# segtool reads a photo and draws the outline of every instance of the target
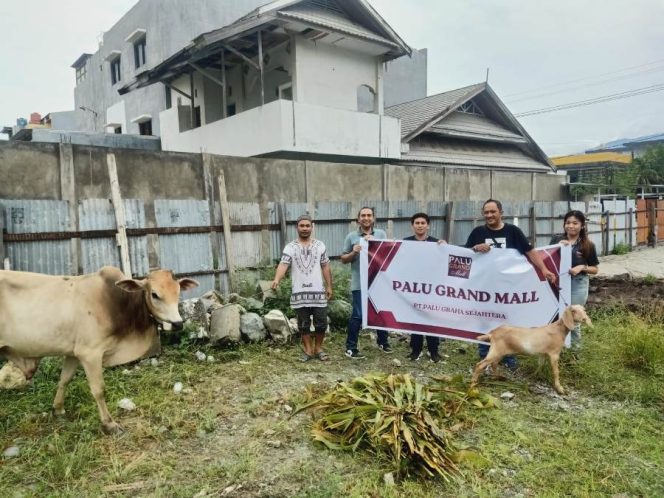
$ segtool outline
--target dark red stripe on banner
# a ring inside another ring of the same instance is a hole
[[[369,327],[376,326],[400,330],[409,330],[415,332],[423,332],[437,335],[476,340],[477,337],[484,334],[456,329],[447,327],[401,322],[396,319],[392,312],[388,311],[383,311],[377,312],[373,304],[369,302],[367,319]]]
[[[372,283],[379,271],[384,271],[389,267],[401,244],[401,241],[376,241],[370,240],[368,246],[368,256],[369,260],[368,273],[368,287],[371,287]]]

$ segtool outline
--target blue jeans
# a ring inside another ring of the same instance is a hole
[[[501,364],[512,370],[516,369],[518,365],[515,356],[506,356],[502,359]],[[478,351],[480,360],[484,359],[487,355],[491,346],[483,344],[478,344]]]
[[[571,277],[571,304],[585,305],[587,300],[589,288],[589,278],[587,274],[578,274],[578,275]],[[571,332],[571,339],[572,347],[580,347],[581,343],[581,325],[577,324],[575,328]]]
[[[362,308],[361,291],[357,290],[352,292],[352,313],[348,324],[346,344],[346,350],[354,350],[358,349],[357,345],[360,331],[362,327]],[[377,331],[377,343],[380,345],[388,345],[388,335],[387,331],[379,330]]]

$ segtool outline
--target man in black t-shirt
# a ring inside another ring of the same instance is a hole
[[[501,202],[490,198],[484,204],[482,210],[486,225],[476,227],[469,235],[465,247],[480,253],[488,253],[492,248],[499,249],[516,249],[527,257],[531,262],[544,276],[550,282],[556,283],[556,275],[547,269],[539,255],[522,232],[517,226],[502,222],[503,211]],[[509,356],[502,361],[508,368],[515,369],[517,365],[515,357]],[[489,350],[489,345],[479,344],[479,358],[484,360]]]

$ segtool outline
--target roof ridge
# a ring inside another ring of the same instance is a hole
[[[442,92],[424,97],[403,102],[385,108],[386,110],[394,108],[403,105],[407,104],[411,104],[418,101],[422,101],[445,94],[451,93],[457,91],[469,89],[469,88],[485,84],[485,82],[477,83]]]

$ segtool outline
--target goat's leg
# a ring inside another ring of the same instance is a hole
[[[57,415],[62,415],[65,413],[64,404],[65,391],[66,387],[74,375],[79,364],[77,357],[65,357],[58,386],[54,400],[53,407],[54,413]]]
[[[559,353],[549,353],[549,357],[551,365],[553,377],[554,389],[561,395],[566,394],[560,383],[559,378]]]
[[[87,377],[91,392],[97,403],[103,431],[108,434],[119,433],[123,431],[122,427],[112,419],[106,403],[104,393],[105,385],[103,375],[102,357],[99,355],[91,358],[85,357],[78,357],[85,371]]]
[[[471,381],[471,386],[475,386],[478,382],[481,372],[493,361],[485,357],[485,358],[479,361],[476,365],[474,369]]]

